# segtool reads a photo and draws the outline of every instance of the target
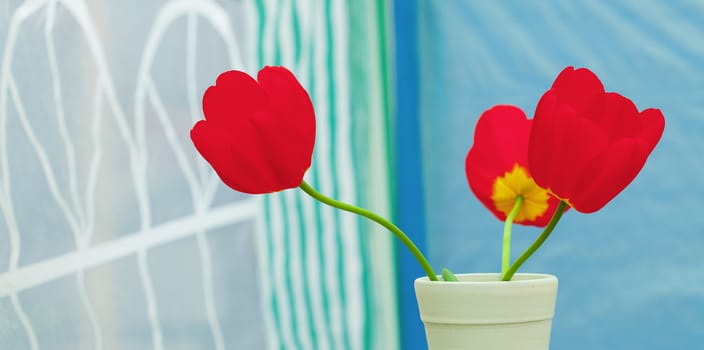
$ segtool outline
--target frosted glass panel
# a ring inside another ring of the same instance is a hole
[[[194,151],[187,134],[190,127],[200,116],[200,95],[220,71],[233,67],[248,69],[239,52],[249,44],[242,32],[246,30],[246,6],[238,2],[222,5],[207,1],[141,2],[30,1],[21,3],[1,1],[0,21],[2,56],[0,80],[0,288],[0,344],[6,349],[193,349],[266,348],[266,327],[258,278],[258,200],[227,190]]]

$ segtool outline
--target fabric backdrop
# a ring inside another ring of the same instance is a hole
[[[601,211],[587,216],[570,210],[542,248],[524,266],[521,271],[557,274],[560,283],[552,339],[552,349],[692,349],[704,343],[704,217],[701,213],[701,199],[704,192],[704,138],[704,5],[697,1],[441,1],[419,0],[417,4],[420,119],[427,239],[431,260],[438,268],[446,266],[457,272],[499,272],[502,225],[474,197],[465,181],[464,158],[472,142],[474,125],[481,112],[496,104],[515,104],[532,116],[539,98],[550,86],[557,75],[565,66],[588,67],[600,77],[606,88],[631,98],[640,110],[651,107],[661,108],[667,121],[662,140],[635,181]],[[537,229],[517,229],[514,233],[514,259],[540,233]]]

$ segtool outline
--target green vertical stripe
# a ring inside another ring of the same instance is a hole
[[[295,49],[294,54],[296,65],[300,67],[300,61],[302,53],[301,46],[301,31],[299,18],[297,9],[295,5],[295,0],[291,0],[292,16],[293,33],[295,45]]]
[[[278,200],[281,206],[283,219],[283,228],[282,232],[284,238],[283,245],[286,252],[284,259],[284,266],[280,267],[285,270],[285,281],[288,293],[286,302],[289,304],[290,314],[290,321],[291,329],[297,348],[301,350],[303,341],[298,331],[298,324],[296,316],[296,311],[295,307],[296,303],[293,292],[294,288],[292,280],[292,276],[291,249],[290,239],[291,235],[288,224],[288,215],[290,215],[287,209],[282,193],[277,193],[272,200]]]
[[[390,57],[387,49],[389,45],[388,41],[389,31],[386,20],[387,14],[385,1],[376,1],[376,19],[379,30],[378,61],[381,69],[381,91],[383,95],[384,106],[384,129],[387,135],[386,140],[385,150],[387,154],[386,159],[390,160],[393,159],[393,140],[395,136],[393,133],[394,128],[391,127],[393,113],[391,101],[391,95],[390,76],[389,61]],[[392,213],[394,209],[395,187],[389,182],[386,187],[387,187],[391,201]],[[393,162],[389,161],[388,166],[386,170],[388,174],[394,174]]]
[[[285,266],[270,266],[270,275],[283,268],[288,291],[284,298],[279,298],[272,289],[270,296],[276,336],[280,339],[281,349],[286,348],[281,312],[282,302],[291,305],[290,323],[295,347],[301,348],[305,337],[309,335],[314,349],[326,343],[333,347],[333,340],[330,297],[325,281],[330,268],[336,270],[340,296],[341,320],[343,349],[351,349],[351,343],[347,314],[348,302],[347,293],[358,286],[347,285],[346,273],[347,269],[345,255],[350,253],[360,257],[362,266],[362,297],[364,316],[362,332],[364,349],[371,349],[374,344],[375,304],[371,286],[370,273],[371,269],[369,252],[365,248],[369,243],[365,230],[367,223],[358,218],[360,247],[358,252],[346,251],[340,236],[343,232],[340,213],[334,210],[333,221],[329,223],[336,238],[337,261],[326,261],[322,209],[318,202],[313,204],[314,222],[308,222],[303,209],[303,198],[297,193],[293,198],[295,207],[287,207],[283,195],[265,198],[265,218],[269,224],[272,218],[272,200],[278,200],[283,209],[282,246],[287,252],[284,258]],[[331,0],[323,2],[323,18],[318,17],[313,21],[324,21],[326,49],[323,62],[316,62],[314,52],[313,29],[303,33],[298,9],[291,3],[291,14],[278,11],[272,23],[275,40],[270,59],[272,64],[290,63],[282,49],[281,40],[288,40],[288,34],[283,39],[279,35],[283,18],[292,20],[291,36],[294,42],[293,51],[294,73],[305,60],[301,60],[307,54],[309,74],[307,88],[311,96],[315,96],[316,87],[326,89],[328,109],[317,116],[327,118],[331,152],[329,158],[332,186],[330,196],[337,198],[340,192],[337,163],[339,150],[348,151],[343,147],[350,147],[352,167],[355,171],[352,177],[355,194],[354,202],[363,203],[365,178],[356,170],[365,169],[367,144],[355,141],[362,139],[370,126],[370,112],[368,91],[374,84],[374,91],[379,83],[367,75],[370,65],[379,63],[367,55],[370,45],[364,42],[372,29],[366,28],[369,13],[375,13],[379,28],[386,28],[382,3],[373,4],[355,1],[346,3],[349,16],[347,46],[351,58],[348,67],[336,67],[334,43],[343,34],[333,22]],[[339,107],[336,95],[335,68],[341,68],[349,76],[350,110],[341,112],[350,114],[350,144],[340,145],[337,131],[337,111]],[[384,95],[384,123],[388,134],[389,115],[386,57],[386,41],[385,32],[380,34],[379,56],[384,76],[381,81],[384,86],[380,89]],[[256,8],[260,18],[258,51],[260,66],[266,63],[264,39],[267,29],[266,8],[262,0],[256,0]],[[296,276],[291,263],[292,253],[299,253],[305,269],[318,269],[320,279],[318,285],[310,285],[306,275]],[[313,288],[321,290],[320,296],[325,327],[321,329],[316,327],[312,296],[309,291]],[[303,325],[296,321],[301,318],[295,307],[295,302],[305,302],[305,321],[309,327],[309,334],[299,334],[298,330]],[[288,225],[295,214],[298,221],[300,250],[293,252],[290,243],[295,229]],[[303,278],[303,301],[294,297],[294,276]],[[273,261],[274,237],[272,225],[267,225],[269,260]],[[315,161],[311,168],[313,186],[318,187],[321,170]],[[316,266],[305,266],[310,254],[314,254],[321,263]],[[306,234],[315,234],[317,238],[314,251],[310,250],[307,243],[310,238]],[[323,86],[316,86],[314,77],[324,73],[327,77]],[[311,38],[311,45],[304,50],[302,44],[302,37]],[[277,0],[276,6],[283,10],[284,0]],[[391,147],[387,144],[384,151],[389,152]]]
[[[307,237],[307,227],[302,204],[302,200],[300,192],[296,192],[294,198],[296,207],[295,208],[298,217],[300,250],[300,254],[302,261],[304,272],[302,278],[304,286],[303,290],[305,303],[306,303],[307,321],[309,325],[309,334],[312,343],[313,349],[319,349],[318,342],[317,329],[313,314],[314,314],[310,293],[311,288],[306,271],[315,267],[306,265],[308,256]],[[298,19],[298,15],[294,0],[290,0],[292,23],[294,28],[293,32],[294,48],[294,61],[298,71],[300,71],[301,46],[300,25]]]
[[[336,166],[337,160],[335,149],[338,146],[335,133],[336,127],[335,113],[336,109],[334,75],[334,65],[333,32],[331,13],[331,1],[327,0],[324,9],[326,32],[326,63],[328,82],[328,116],[329,124],[330,146],[332,150],[330,159],[333,188],[331,195],[334,198],[339,198],[338,179]],[[346,296],[344,250],[342,246],[342,239],[336,239],[336,247],[338,259],[337,264],[338,279],[342,310],[341,314],[343,343],[346,349],[350,349],[351,347],[347,330],[349,329],[346,314],[347,299]],[[338,235],[342,233],[340,222],[339,211],[334,211],[334,230]]]
[[[301,199],[299,193],[296,193],[295,200],[297,213],[299,221],[298,221],[300,240],[300,253],[304,271],[307,270],[313,266],[305,266],[307,260],[306,229],[306,225],[304,221]],[[313,320],[313,312],[311,298],[309,292],[311,286],[309,285],[306,272],[301,277],[304,282],[304,297],[306,305],[307,319],[309,326],[309,334],[312,344],[314,350],[319,348],[315,330],[316,326]]]
[[[393,117],[395,114],[391,101],[393,101],[393,93],[391,84],[391,69],[389,66],[392,59],[388,51],[390,44],[388,39],[391,37],[388,20],[390,11],[388,10],[389,2],[371,0],[375,5],[378,45],[371,50],[377,49],[377,60],[381,76],[379,78],[382,107],[382,127],[386,136],[384,148],[386,163],[386,169],[383,169],[387,175],[386,178],[385,188],[387,192],[390,213],[395,213],[395,187],[392,183],[393,175],[395,171],[393,159],[394,150],[392,145],[394,138]],[[399,344],[399,340],[402,335],[397,328],[394,334],[389,336],[395,338],[396,344]],[[397,259],[393,258],[389,259],[391,265],[390,268],[395,269],[394,263]],[[389,254],[394,256],[393,241],[391,247]],[[397,302],[395,299],[389,302]]]
[[[321,291],[323,309],[326,327],[326,335],[332,345],[332,335],[330,327],[331,323],[330,306],[325,284],[328,268],[325,260],[323,238],[323,231],[321,203],[315,201],[314,206],[316,234],[317,236],[317,249],[318,259],[320,263],[318,266],[321,278],[319,287]],[[309,50],[309,70],[310,74],[309,81],[309,94],[314,97],[316,88],[314,76],[315,74],[315,66],[313,45],[310,45]],[[312,184],[315,188],[319,188],[319,180],[320,173],[317,164],[313,164],[311,170],[313,171]],[[311,42],[313,42],[311,32]]]
[[[273,265],[274,243],[274,238],[272,225],[271,202],[273,200],[272,196],[268,195],[264,197],[265,211],[265,218],[267,225],[267,235],[268,259],[271,263],[269,265],[269,278],[273,278],[278,267]],[[258,66],[261,67],[265,65],[267,61],[264,52],[264,46],[267,17],[266,8],[262,0],[256,0],[256,6],[259,17],[258,36],[259,34],[258,47]],[[274,320],[275,330],[280,349],[286,349],[282,323],[279,305],[280,301],[275,291],[275,288],[272,284],[270,292],[270,302],[272,315]]]
[[[348,34],[350,33],[348,40],[350,87],[350,114],[352,122],[350,130],[353,144],[350,145],[353,164],[353,169],[366,169],[363,159],[358,154],[365,154],[369,151],[366,136],[370,126],[369,120],[371,117],[368,98],[369,78],[369,69],[370,62],[366,42],[368,27],[366,16],[368,4],[364,1],[352,1],[347,3],[347,11],[350,15]],[[374,343],[374,299],[371,287],[372,270],[368,251],[369,241],[369,222],[358,217],[358,221],[360,245],[359,253],[361,257],[362,269],[362,286],[364,306],[363,335],[363,349],[371,349]],[[365,183],[366,179],[360,172],[354,176],[356,202],[365,207],[363,192],[367,187]]]
[[[274,21],[274,37],[276,38],[274,46],[274,50],[273,65],[281,65],[281,51],[279,39],[280,39],[279,35],[281,23],[282,15],[281,16],[282,9],[281,11],[283,0],[278,0],[277,5],[278,11],[276,11],[276,15]]]
[[[279,348],[281,349],[285,349],[283,342],[283,337],[281,331],[282,326],[280,320],[278,301],[272,286],[270,292],[270,302],[273,319],[275,327],[275,332],[278,338]],[[268,198],[265,198],[264,203],[265,208],[264,215],[266,226],[266,234],[267,250],[268,252],[267,257],[268,261],[273,262],[273,242],[274,242],[271,225],[271,213],[270,202]],[[275,268],[271,262],[268,266],[269,266],[268,276],[264,276],[263,278],[272,278],[274,275]]]
[[[257,56],[260,68],[263,64],[264,58],[264,44],[263,46],[266,17],[266,13],[264,4],[262,0],[256,0],[255,5],[257,12],[259,20],[258,27],[258,39],[259,37],[257,48]]]
[[[303,337],[307,337],[299,331],[299,326],[303,326],[298,323],[299,316],[305,317],[308,322],[311,332],[314,327],[311,321],[312,317],[312,312],[309,297],[305,287],[301,287],[307,315],[299,315],[296,307],[300,301],[296,300],[294,291],[296,288],[292,279],[297,278],[303,286],[307,286],[306,274],[302,272],[301,276],[297,276],[291,258],[294,253],[291,241],[293,233],[293,228],[289,226],[292,216],[298,216],[300,230],[298,234],[300,260],[302,271],[305,271],[305,249],[304,228],[300,226],[304,223],[299,209],[298,196],[295,196],[296,207],[291,208],[286,205],[283,192],[276,195],[280,201],[284,220],[283,223],[284,246],[286,250],[285,263],[282,267],[285,271],[287,291],[287,296],[290,312],[291,328],[298,349],[302,349],[305,342]],[[287,40],[279,35],[282,23],[287,14],[283,13],[284,9],[284,0],[278,0],[274,29],[275,39],[273,65],[282,65],[283,63],[281,40]],[[315,349],[314,336],[309,333],[310,337]],[[294,70],[295,72],[295,67],[288,67]]]
[[[380,88],[382,95],[382,106],[383,110],[382,123],[385,134],[386,167],[385,171],[387,175],[385,186],[388,195],[389,213],[395,213],[396,203],[396,189],[392,182],[396,169],[393,161],[395,152],[393,145],[393,141],[396,136],[394,133],[395,127],[393,127],[394,123],[395,110],[392,101],[394,101],[394,90],[391,84],[392,80],[392,67],[390,67],[393,58],[387,49],[392,45],[389,40],[392,36],[390,25],[388,21],[390,10],[389,11],[390,2],[382,1],[375,1],[376,7],[376,19],[378,31],[378,60],[380,71]],[[394,336],[396,345],[399,346],[402,335],[397,325]],[[395,270],[394,262],[397,258],[391,257],[390,263]],[[389,254],[395,256],[395,251],[392,244]],[[393,310],[398,310],[395,306]]]

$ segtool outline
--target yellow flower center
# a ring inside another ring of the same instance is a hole
[[[523,221],[532,221],[546,212],[549,206],[548,202],[549,194],[546,190],[537,185],[522,166],[515,164],[512,170],[507,172],[503,176],[496,179],[493,184],[491,197],[494,202],[496,209],[508,215],[513,208],[516,199],[520,194],[525,199],[519,211],[514,220],[518,222]]]

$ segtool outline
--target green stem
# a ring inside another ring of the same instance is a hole
[[[452,282],[457,282],[459,281],[457,277],[448,269],[447,268],[443,268],[441,273],[443,280],[443,281]]]
[[[545,241],[549,236],[561,218],[567,207],[567,203],[561,200],[553,216],[548,224],[540,235],[513,264],[509,269],[502,277],[502,281],[509,281],[520,267]]]
[[[323,203],[336,208],[363,216],[379,224],[390,231],[393,234],[406,246],[421,266],[431,281],[437,281],[438,279],[436,274],[427,260],[421,252],[407,235],[395,225],[384,218],[368,210],[346,203],[333,199],[322,194],[313,189],[310,185],[303,181],[299,187],[306,193],[315,199]]]
[[[510,267],[511,236],[512,226],[516,216],[517,216],[524,201],[523,195],[518,195],[512,209],[507,216],[505,221],[503,238],[502,261],[501,269],[502,277]]]

